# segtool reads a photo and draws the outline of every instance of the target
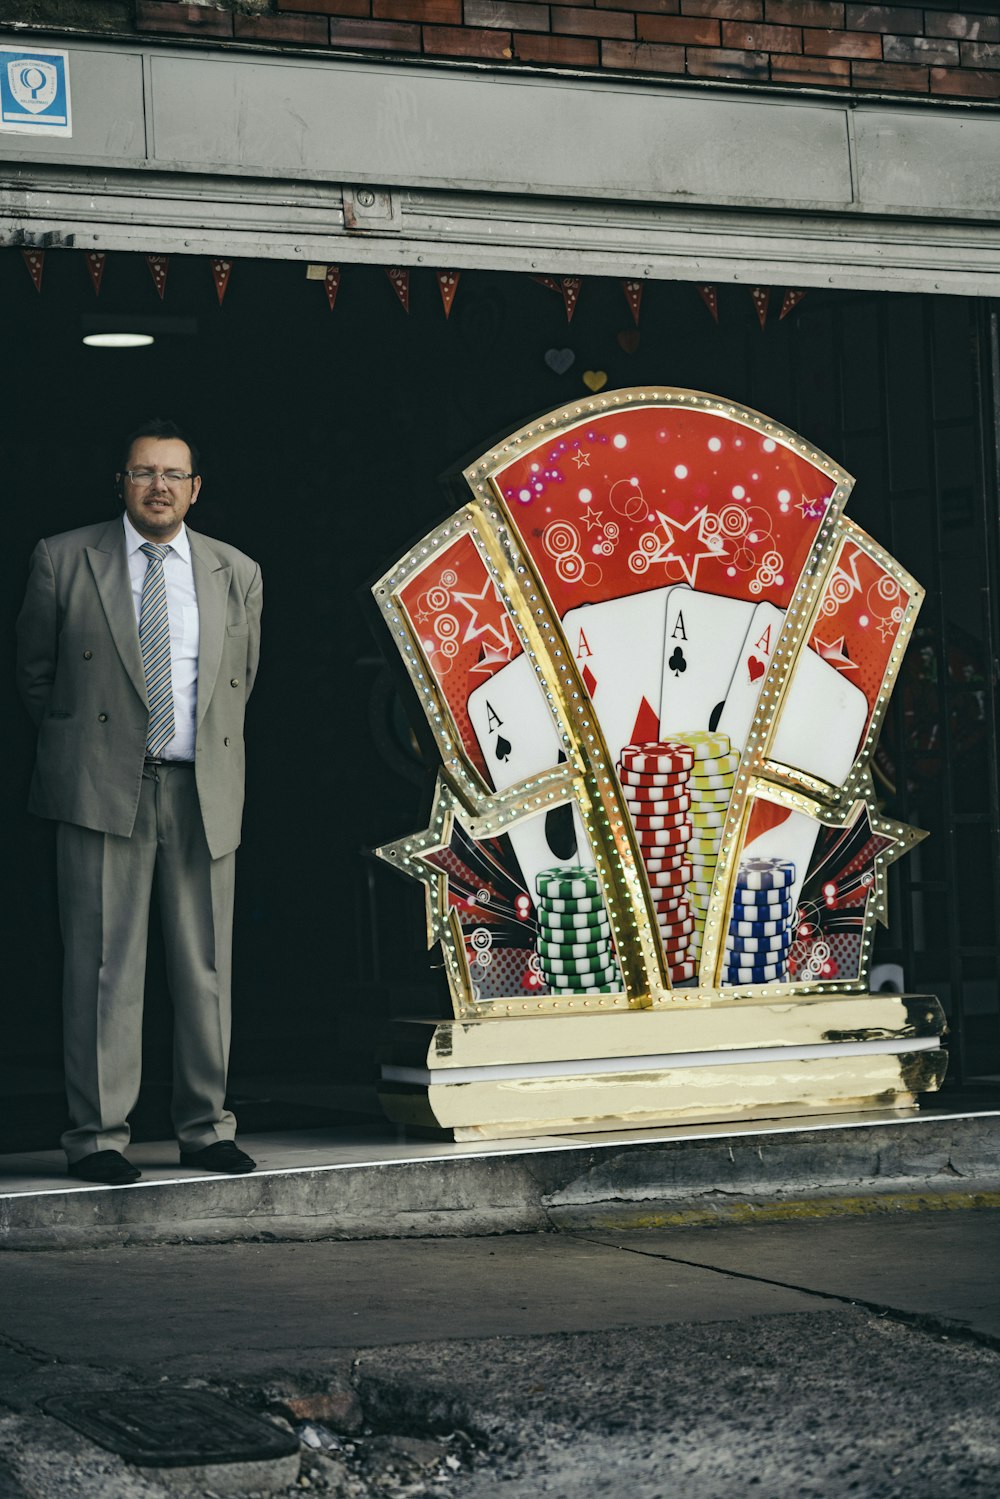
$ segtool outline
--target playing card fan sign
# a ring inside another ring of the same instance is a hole
[[[886,919],[885,868],[924,835],[879,813],[868,764],[923,590],[843,512],[854,481],[828,457],[763,415],[694,391],[649,388],[606,393],[533,421],[467,468],[459,482],[464,503],[373,588],[418,694],[442,757],[430,827],[378,850],[379,857],[425,884],[429,943],[443,945],[455,1016],[464,1022],[520,1017],[652,1014],[746,1004],[866,995],[874,923]],[[920,1086],[933,1086],[943,1071],[940,1006],[923,998],[902,1029],[919,1030]],[[843,1034],[875,1047],[856,1006]],[[882,1047],[898,1043],[880,1022]],[[829,1026],[813,1044],[830,1047]]]

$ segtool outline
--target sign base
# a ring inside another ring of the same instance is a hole
[[[390,1029],[378,1095],[388,1118],[402,1125],[449,1135],[456,1141],[700,1124],[913,1107],[919,1094],[940,1088],[948,1060],[940,1044],[946,1018],[934,997],[890,994],[823,994],[814,999],[717,1001],[693,1008],[456,1021],[397,1020]]]

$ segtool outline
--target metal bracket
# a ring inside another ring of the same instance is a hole
[[[350,231],[400,232],[402,228],[402,214],[399,199],[391,191],[367,187],[343,187],[343,211],[345,228]]]

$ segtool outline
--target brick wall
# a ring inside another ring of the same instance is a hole
[[[135,0],[135,27],[140,32],[256,43],[264,47],[312,47],[392,56],[471,59],[498,66],[510,64],[772,85],[788,88],[815,87],[981,101],[1000,101],[1000,8],[985,12],[980,4],[953,10],[934,5],[860,4],[839,0],[526,0],[227,0],[197,4],[171,0]]]

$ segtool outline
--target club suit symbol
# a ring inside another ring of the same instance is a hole
[[[679,645],[676,646],[669,659],[668,664],[669,669],[677,676],[687,670],[687,663],[683,653],[682,649]]]

